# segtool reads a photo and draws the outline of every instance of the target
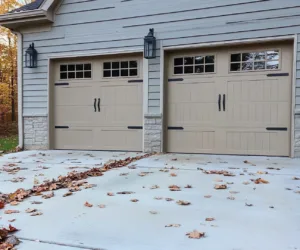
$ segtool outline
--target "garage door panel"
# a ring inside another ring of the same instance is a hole
[[[55,126],[60,126],[64,125],[69,126],[73,125],[74,126],[92,126],[92,118],[95,116],[94,107],[90,106],[58,106],[60,107],[56,107],[55,114],[56,119],[55,120]]]
[[[55,87],[55,93],[54,91],[55,100],[55,104],[56,106],[69,105],[74,105],[78,106],[81,105],[93,105],[93,101],[96,96],[95,90],[96,89],[91,86],[75,86],[71,87]]]
[[[69,150],[76,149],[83,149],[81,150],[88,149],[92,149],[93,147],[93,140],[94,134],[92,129],[81,129],[71,128],[69,129],[56,129],[55,132],[55,148],[58,149],[71,149]]]

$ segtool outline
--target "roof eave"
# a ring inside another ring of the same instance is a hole
[[[8,13],[0,16],[0,25],[10,29],[14,29],[18,27],[19,26],[35,22],[53,22],[51,15],[48,14],[47,11],[40,9],[36,9],[38,10],[24,11],[25,12]]]

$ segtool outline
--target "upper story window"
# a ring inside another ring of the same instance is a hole
[[[83,64],[61,64],[60,67],[60,79],[91,79],[92,75],[92,72],[91,63],[87,63]]]
[[[179,74],[195,74],[214,73],[215,71],[215,56],[213,55],[201,55],[203,56],[182,57],[180,57],[174,58],[174,74],[178,75]]]
[[[138,76],[138,61],[134,60],[130,60],[132,61],[122,61],[104,62],[103,65],[103,77],[107,78],[114,77],[123,77],[134,76]]]
[[[249,71],[275,70],[280,68],[279,67],[280,55],[279,50],[268,50],[266,51],[249,52],[237,53],[231,54],[230,65],[230,72]]]

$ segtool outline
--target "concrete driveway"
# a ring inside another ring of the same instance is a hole
[[[135,167],[126,167],[106,172],[104,176],[89,178],[88,183],[98,185],[90,189],[84,189],[68,197],[63,197],[67,190],[57,190],[54,197],[46,200],[38,196],[26,199],[17,206],[8,205],[0,211],[0,227],[11,224],[21,230],[16,234],[23,242],[16,249],[25,250],[39,249],[44,250],[96,249],[119,250],[153,250],[180,249],[197,250],[201,249],[218,250],[271,250],[300,249],[300,180],[294,180],[300,177],[300,160],[283,158],[224,156],[163,154],[153,156],[134,163]],[[41,183],[45,180],[64,175],[73,170],[82,171],[103,164],[112,159],[121,159],[138,154],[134,153],[104,152],[31,151],[7,155],[0,157],[0,192],[5,193],[12,192],[19,188],[31,188],[37,180]],[[189,239],[185,234],[194,230],[205,232],[206,237],[201,239]],[[2,168],[13,163],[22,169],[14,175],[9,174]],[[228,176],[204,173],[212,170],[224,170],[235,174],[235,176]],[[33,217],[24,211],[28,208],[36,208],[44,215]],[[263,178],[269,184],[255,184],[251,179]],[[21,212],[17,214],[3,214],[6,209],[16,209]],[[170,191],[168,186],[176,185],[181,187],[181,191]],[[178,200],[188,201],[192,205],[184,206],[176,204]],[[217,185],[227,184],[227,189],[219,190],[213,188]],[[16,183],[9,181],[23,176],[25,181]],[[43,201],[41,205],[32,205],[31,201]],[[180,227],[164,227],[170,224],[180,224]],[[122,191],[135,192],[132,194],[116,194]],[[91,203],[93,207],[84,206],[85,202]],[[107,192],[113,192],[116,196],[108,196]],[[104,204],[106,208],[98,208],[99,204]],[[13,223],[7,222],[13,218],[17,220]],[[216,218],[210,222],[205,218]],[[131,202],[131,199],[138,199],[138,202]],[[151,189],[155,184],[159,188]],[[184,188],[189,184],[193,188]],[[171,197],[174,201],[165,201]]]

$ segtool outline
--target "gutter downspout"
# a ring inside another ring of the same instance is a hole
[[[18,148],[23,149],[24,145],[24,141],[23,138],[24,134],[23,123],[23,37],[21,33],[19,32],[15,32],[14,30],[14,32],[17,36],[18,41],[17,44],[17,49],[18,53],[17,58],[18,80],[18,125],[19,143]]]

